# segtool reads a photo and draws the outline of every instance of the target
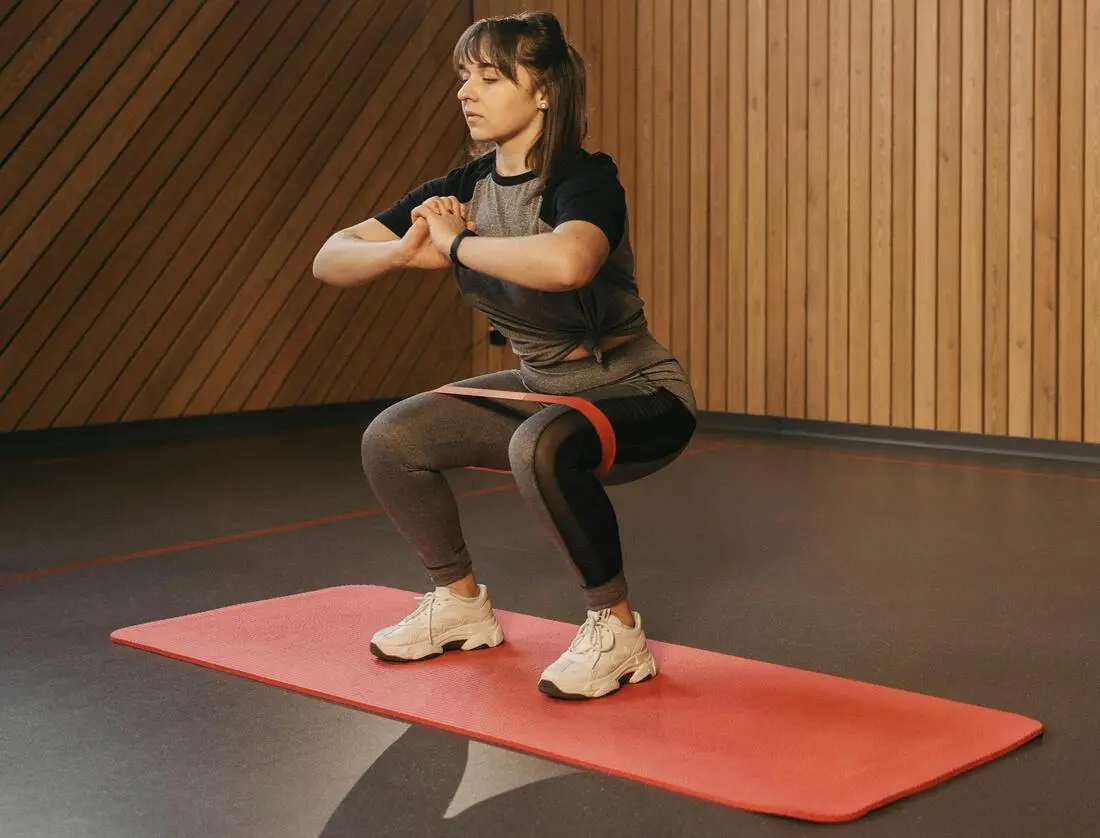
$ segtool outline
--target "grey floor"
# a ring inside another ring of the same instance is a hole
[[[1100,611],[1100,468],[984,455],[940,455],[909,449],[712,433],[699,436],[699,449],[654,478],[610,490],[618,508],[635,601],[655,638],[1018,712],[1042,720],[1048,733],[1015,753],[848,825],[824,826],[740,811],[386,719],[109,643],[115,627],[338,584],[376,583],[420,591],[426,584],[414,557],[383,517],[368,515],[327,523],[320,519],[374,505],[358,467],[358,425],[341,425],[119,445],[58,456],[0,460],[0,838],[219,836],[294,838],[369,836],[797,836],[1080,836],[1097,834],[1100,737]],[[499,607],[577,623],[584,615],[572,576],[512,491],[461,500],[463,519],[479,572]],[[508,477],[465,472],[452,475],[458,492],[507,481]],[[253,533],[239,539],[193,544],[233,533]],[[293,522],[302,525],[266,535],[257,531]]]

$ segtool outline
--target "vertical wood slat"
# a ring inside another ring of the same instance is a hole
[[[871,237],[870,221],[871,113],[871,57],[872,49],[871,0],[852,0],[850,23],[851,64],[849,74],[851,129],[850,139],[849,236],[849,366],[848,410],[849,421],[866,425],[870,418],[870,261]]]
[[[786,338],[787,256],[787,196],[788,192],[787,173],[788,130],[787,119],[787,65],[788,11],[786,2],[768,2],[765,22],[767,50],[764,81],[766,104],[762,112],[765,142],[765,185],[761,210],[765,217],[764,257],[766,268],[763,304],[764,382],[765,394],[762,412],[782,416],[786,411],[787,342]]]
[[[1032,413],[1033,419],[1032,436],[1053,440],[1057,437],[1057,380],[1058,304],[1057,285],[1058,199],[1059,29],[1059,4],[1039,1],[1035,8],[1034,156],[1034,348],[1032,364]]]
[[[1010,12],[1010,82],[1009,249],[1008,434],[1028,437],[1032,429],[1032,365],[1033,337],[1032,333],[1034,268],[1033,253],[1034,93],[1035,0],[1013,0]]]
[[[787,169],[787,196],[785,222],[788,231],[785,315],[786,342],[785,407],[787,415],[801,419],[806,413],[807,280],[808,154],[809,41],[807,0],[791,0],[788,12],[787,130],[788,134]]]
[[[690,55],[689,140],[689,210],[687,214],[689,229],[688,283],[683,293],[681,324],[686,333],[687,365],[697,399],[708,403],[709,370],[708,329],[710,224],[711,220],[709,187],[710,137],[710,47],[709,40],[710,18],[710,0],[691,0],[689,51]]]
[[[1100,1],[1088,0],[1086,25],[1085,96],[1084,108],[1085,114],[1085,219],[1086,241],[1083,305],[1084,330],[1083,349],[1084,362],[1083,437],[1086,442],[1100,442]]]
[[[652,242],[651,282],[649,303],[652,314],[651,322],[654,333],[667,344],[671,335],[671,307],[670,284],[673,280],[671,195],[673,183],[672,172],[680,170],[672,156],[672,100],[671,73],[660,69],[671,67],[672,45],[672,0],[652,0],[652,85],[653,111],[652,194],[653,222],[648,231]]]
[[[730,75],[728,113],[729,137],[729,168],[728,244],[727,257],[729,281],[727,300],[728,323],[727,330],[727,358],[726,411],[745,412],[748,406],[748,324],[749,229],[746,222],[748,210],[749,135],[748,129],[749,83],[749,24],[747,3],[733,2],[729,9],[729,71]]]
[[[1062,439],[1083,440],[1084,338],[1083,299],[1084,277],[1085,90],[1086,0],[1063,0],[1061,7],[1061,35],[1059,121],[1059,153],[1058,212],[1059,216],[1058,291],[1058,437]]]
[[[936,420],[936,373],[937,255],[936,226],[938,166],[938,75],[939,10],[937,3],[930,0],[916,0],[915,93],[915,139],[914,154],[916,173],[914,196],[914,238],[913,335],[914,351],[913,390],[914,428],[934,429]]]
[[[682,69],[671,76],[671,147],[669,205],[670,215],[668,233],[672,241],[686,243],[687,247],[679,246],[671,248],[670,270],[664,281],[669,308],[669,329],[663,335],[675,355],[690,364],[689,307],[688,297],[692,280],[691,228],[692,144],[691,119],[691,0],[673,0],[671,4],[671,65]]]
[[[983,428],[983,391],[984,323],[983,300],[984,242],[983,221],[985,209],[984,181],[985,115],[985,0],[964,0],[962,12],[962,109],[960,179],[960,274],[959,369],[960,382],[959,405],[959,430],[968,433],[981,433]]]
[[[870,342],[869,375],[870,400],[869,423],[886,426],[891,420],[891,396],[892,236],[892,113],[893,79],[892,50],[893,28],[893,8],[890,0],[875,0],[872,10],[871,149],[870,182],[871,196],[869,336]]]
[[[731,77],[730,66],[730,3],[726,0],[716,0],[710,4],[709,34],[709,131],[714,140],[708,144],[708,191],[707,214],[709,225],[707,252],[709,256],[707,298],[704,307],[705,321],[692,324],[693,334],[695,329],[703,329],[707,360],[706,403],[723,410],[727,409],[728,290],[731,283],[727,247],[720,244],[729,229],[729,147],[726,141],[730,133],[729,106]]]
[[[767,305],[768,254],[767,189],[769,179],[767,121],[767,72],[769,45],[768,34],[768,5],[766,0],[748,0],[747,43],[747,195],[745,215],[746,235],[746,412],[752,414],[766,413]]]
[[[829,41],[821,34],[829,32],[829,0],[808,0],[807,20],[807,71],[808,75],[806,193],[806,267],[805,324],[806,334],[805,383],[806,415],[808,419],[823,420],[827,417],[828,344],[828,328],[829,144],[824,140],[829,134]]]
[[[1008,412],[1009,389],[1008,358],[1009,320],[1008,316],[1010,135],[1010,0],[989,0],[987,10],[986,135],[985,178],[986,198],[985,221],[985,368],[983,376],[985,384],[984,432],[994,434],[1008,434]]]
[[[916,58],[916,0],[898,0],[893,7],[894,39],[892,153],[892,227],[891,406],[891,424],[900,427],[912,427],[914,422],[914,316],[915,210],[916,162],[915,156]]]
[[[960,377],[961,198],[962,0],[940,0],[939,16],[938,141],[938,198],[936,210],[936,385],[935,396],[937,429],[958,430],[960,423]]]
[[[828,234],[827,415],[827,420],[845,422],[849,419],[849,357],[848,316],[850,182],[849,177],[849,128],[850,116],[849,93],[850,57],[849,50],[850,0],[829,0],[829,79],[828,168],[829,184],[828,207]]]

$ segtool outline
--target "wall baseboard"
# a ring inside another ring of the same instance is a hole
[[[937,451],[1033,458],[1094,464],[1100,464],[1100,444],[935,430],[916,429],[741,414],[701,411],[698,416],[700,431],[746,433],[899,446]]]
[[[339,425],[357,425],[364,428],[382,410],[398,399],[390,399],[351,403],[295,407],[213,415],[0,433],[0,459],[36,459],[64,456],[87,451],[228,434],[261,433]],[[741,433],[899,446],[937,451],[1024,457],[1100,465],[1100,444],[878,426],[705,411],[699,411],[699,429],[705,432]]]
[[[277,432],[296,429],[343,425],[359,425],[364,428],[378,413],[398,399],[304,406],[187,417],[0,433],[0,459],[42,459],[111,448],[225,435]]]

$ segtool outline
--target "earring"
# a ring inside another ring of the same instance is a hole
[[[548,106],[546,103],[542,103],[538,105],[538,109],[544,111],[548,110]]]

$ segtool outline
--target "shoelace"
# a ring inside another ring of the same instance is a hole
[[[610,615],[610,610],[605,610],[598,612],[590,612],[587,619],[581,626],[570,647],[572,651],[583,652],[596,649],[602,652],[610,651],[614,644],[614,635],[612,629],[605,623]]]
[[[426,609],[432,608],[436,602],[437,596],[435,591],[431,591],[421,596],[415,597],[419,604],[415,610],[400,621],[400,624],[408,624],[418,617]],[[429,616],[429,626],[430,624],[430,614]]]

